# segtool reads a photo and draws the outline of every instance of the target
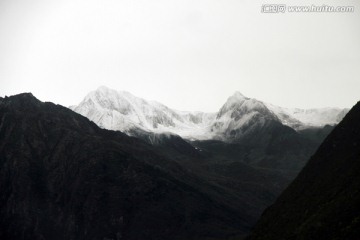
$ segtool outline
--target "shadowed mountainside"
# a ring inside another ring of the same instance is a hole
[[[292,171],[292,167],[299,168],[298,163],[291,156],[297,149],[291,147],[290,154],[277,155],[291,138],[306,144],[300,147],[308,146],[304,139],[309,138],[317,139],[324,136],[316,131],[301,136],[292,129],[277,123],[257,131],[253,138],[246,141],[229,143],[219,141],[189,142],[176,135],[136,132],[136,136],[146,141],[117,132],[101,129],[86,118],[64,107],[50,103],[40,102],[30,94],[21,94],[0,99],[0,216],[0,239],[181,239],[222,239],[246,235],[254,224],[264,209],[272,203],[297,172]],[[246,150],[260,143],[261,138],[265,141],[259,155],[250,155],[259,150],[254,147],[250,153]],[[308,154],[315,145],[312,143],[309,148],[299,150]],[[263,159],[262,162],[247,161],[250,156],[250,160]],[[270,166],[263,165],[266,162],[275,164]],[[261,156],[270,156],[266,160]]]
[[[84,117],[58,105],[40,102],[30,94],[22,94],[0,99],[0,239],[176,239],[194,239],[223,238],[234,235],[240,235],[248,231],[255,218],[247,214],[249,206],[225,189],[205,181],[182,167],[174,161],[155,151],[153,147],[140,140],[121,133],[101,129]]]
[[[314,156],[310,159],[308,163],[291,185],[283,192],[274,205],[268,208],[264,213],[248,240],[290,240],[317,239],[338,240],[343,239],[352,240],[359,239],[360,235],[360,118],[360,102],[358,102],[338,125],[323,142]]]

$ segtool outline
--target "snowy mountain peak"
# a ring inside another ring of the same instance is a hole
[[[330,108],[304,109],[294,108],[293,109],[280,107],[270,104],[266,103],[266,106],[280,119],[283,124],[291,127],[296,130],[312,127],[319,127],[327,125],[335,125],[340,122],[350,109]]]
[[[268,115],[272,115],[272,114],[267,108],[264,103],[256,99],[246,97],[239,92],[235,92],[232,96],[230,96],[220,110],[217,115],[217,119],[218,119],[227,114],[230,114],[232,118],[238,117],[236,118],[238,118],[242,116],[251,112],[257,112]]]
[[[224,104],[218,113],[214,122],[211,128],[211,131],[217,133],[216,135],[225,135],[225,138],[235,138],[243,136],[251,132],[255,129],[262,128],[267,122],[271,121],[275,121],[280,122],[276,115],[269,110],[264,103],[256,99],[248,98],[244,96],[241,93],[237,92],[235,94],[228,98],[227,102]]]
[[[238,98],[239,99],[246,98],[246,96],[244,96],[241,92],[237,91],[233,92],[235,93],[229,98]]]
[[[244,96],[244,95],[237,91],[235,93],[228,98],[225,104],[226,105],[231,105],[239,103],[245,100],[250,99]]]
[[[237,108],[237,106],[240,106],[244,101],[248,99],[249,98],[247,98],[239,92],[235,92],[232,96],[229,97],[224,105],[223,105],[218,114],[218,117],[220,117],[223,113],[235,108]]]
[[[150,101],[137,97],[126,91],[118,91],[102,86],[97,89],[89,93],[79,105],[70,107],[74,111],[79,113],[93,121],[100,127],[112,130],[119,130],[131,135],[136,130],[138,130],[155,133],[172,133],[188,139],[211,139],[218,138],[227,134],[233,136],[235,131],[235,136],[239,136],[253,129],[265,126],[266,123],[275,121],[291,127],[296,130],[309,127],[318,126],[320,127],[326,124],[337,124],[343,117],[347,113],[348,109],[337,109],[333,108],[325,109],[311,109],[307,110],[299,109],[288,109],[276,106],[251,98],[246,97],[238,91],[228,98],[226,102],[217,113],[189,112],[185,112],[174,110],[160,103],[154,101]]]
[[[96,90],[96,91],[103,92],[108,92],[106,91],[113,90],[105,86],[99,86]]]
[[[101,127],[112,130],[119,130],[132,135],[136,129],[147,132],[160,133],[168,133],[168,132],[190,138],[199,132],[203,135],[204,128],[210,124],[214,118],[215,114],[204,113],[200,112],[193,113],[189,112],[183,112],[171,109],[160,103],[154,101],[150,101],[137,97],[126,91],[117,91],[103,86],[89,93],[79,105],[71,107],[71,109],[87,117]]]
[[[119,93],[121,93],[120,95],[123,95],[123,92],[114,90],[109,88],[105,86],[101,86],[96,89],[96,90],[89,93],[88,96],[93,97],[109,97],[114,96],[112,97],[119,95]]]
[[[102,86],[96,89],[96,90],[89,93],[88,96],[98,98],[106,98],[113,101],[120,98],[123,99],[129,100],[133,100],[137,99],[139,101],[144,101],[143,99],[139,98],[136,97],[129,92],[125,91],[119,91],[112,89],[109,88],[105,86]]]

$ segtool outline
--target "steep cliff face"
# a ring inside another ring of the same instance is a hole
[[[281,195],[273,206],[269,207],[264,213],[248,240],[269,240],[292,239],[296,240],[309,239],[359,239],[360,235],[360,114],[360,101],[350,111],[340,123],[324,141],[305,167],[294,181]]]
[[[87,119],[64,107],[39,101],[30,94],[22,94],[0,100],[0,239],[130,239],[191,239],[220,238],[247,232],[254,220],[253,216],[248,215],[246,209],[252,206],[238,203],[238,199],[228,192],[199,178],[168,158],[155,151],[153,147],[140,140],[121,133],[101,129]]]

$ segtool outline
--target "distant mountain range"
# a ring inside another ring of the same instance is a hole
[[[322,124],[336,124],[347,109],[332,109],[293,112],[278,108],[254,99],[247,98],[239,93],[232,95],[217,113],[185,112],[173,110],[159,103],[147,101],[128,94],[102,87],[86,96],[79,106],[70,107],[84,116],[62,106],[38,101],[30,92],[0,99],[0,204],[0,239],[24,240],[29,239],[123,239],[127,240],[144,239],[164,240],[171,239],[236,239],[247,235],[265,208],[272,204],[279,195],[296,176],[334,126]],[[293,118],[296,114],[300,116],[317,116],[312,123]]]
[[[320,146],[296,179],[290,185],[280,196],[274,204],[266,210],[248,240],[290,240],[316,239],[337,240],[343,239],[350,240],[355,240],[360,239],[360,122],[360,102],[358,102],[334,130],[329,135]]]
[[[0,239],[8,240],[49,239],[53,240],[68,239],[86,240],[113,239],[137,240],[142,239],[156,240],[179,239],[219,239],[245,234],[254,223],[259,212],[259,206],[265,206],[269,200],[274,201],[273,191],[280,192],[281,187],[272,185],[277,178],[280,185],[282,178],[273,174],[261,173],[247,166],[247,177],[226,177],[204,169],[198,171],[198,164],[207,160],[200,156],[193,158],[183,156],[182,160],[192,162],[192,166],[178,163],[174,156],[170,157],[163,151],[139,139],[118,132],[101,129],[86,118],[64,107],[50,103],[41,102],[28,93],[0,99]],[[263,177],[272,179],[271,184],[264,188]],[[268,193],[265,198],[258,195],[257,191]]]
[[[235,92],[226,102],[217,113],[191,112],[178,111],[170,108],[160,103],[152,101],[148,101],[137,97],[128,92],[112,90],[106,87],[101,87],[96,90],[89,93],[79,105],[69,107],[74,111],[79,113],[93,121],[99,126],[106,129],[122,131],[131,135],[134,131],[139,130],[155,133],[170,133],[178,135],[186,139],[197,140],[207,140],[214,139],[219,140],[232,141],[240,138],[252,129],[260,127],[270,121],[274,121],[298,130],[315,127],[322,127],[326,125],[336,125],[346,114],[349,109],[332,108],[310,109],[289,109],[276,106],[254,99],[246,97],[239,92]]]
[[[216,113],[188,112],[173,110],[163,104],[138,98],[127,92],[122,92],[103,87],[89,93],[79,105],[70,107],[74,111],[79,113],[96,123],[99,127],[112,130],[119,130],[131,136],[138,137],[152,144],[165,146],[179,149],[180,144],[188,152],[201,152],[211,154],[217,158],[225,158],[222,162],[241,162],[256,167],[285,171],[290,180],[294,178],[321,142],[332,129],[343,117],[349,109],[330,108],[305,110],[299,109],[288,109],[279,107],[254,99],[246,97],[239,92],[235,92]]]

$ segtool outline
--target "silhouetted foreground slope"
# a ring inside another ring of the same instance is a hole
[[[245,214],[247,205],[235,202],[237,198],[217,187],[202,180],[173,161],[156,152],[151,146],[142,141],[117,132],[100,129],[94,123],[64,107],[39,101],[30,94],[21,94],[16,96],[0,99],[0,239],[77,239],[142,239],[209,239],[220,238],[245,233],[249,230],[254,218]]]
[[[345,240],[360,239],[360,102],[358,102],[342,121],[331,133],[325,140],[300,174],[278,199],[275,204],[266,210],[248,240],[303,240],[307,239]]]

